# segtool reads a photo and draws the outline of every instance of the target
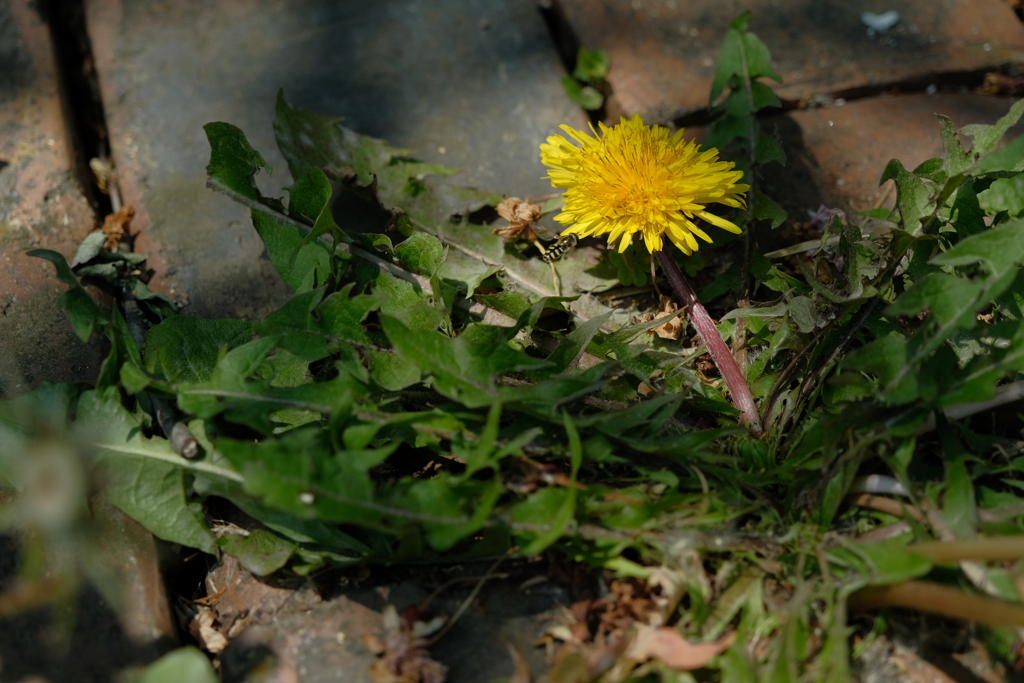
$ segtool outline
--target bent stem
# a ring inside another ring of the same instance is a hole
[[[706,310],[700,302],[670,254],[663,250],[657,252],[657,256],[670,284],[685,307],[687,316],[694,326],[726,382],[733,404],[741,413],[740,422],[759,435],[762,431],[761,421],[744,374],[737,364],[729,349]]]

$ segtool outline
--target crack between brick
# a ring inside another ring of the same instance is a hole
[[[983,84],[987,73],[1013,73],[1021,69],[1019,64],[1004,64],[988,68],[968,71],[955,71],[919,76],[901,80],[842,89],[825,90],[799,100],[783,98],[781,107],[763,110],[759,117],[767,119],[792,112],[834,106],[838,100],[844,104],[877,97],[924,93],[932,94],[969,92],[974,94]],[[718,114],[708,109],[699,109],[671,119],[674,126],[682,128],[709,125],[718,118]]]
[[[110,196],[99,189],[96,178],[90,167],[90,160],[98,158],[112,164],[107,125],[91,45],[86,26],[84,0],[40,0],[38,6],[40,15],[49,28],[53,44],[62,104],[73,156],[73,171],[82,191],[96,213],[98,226],[102,224],[104,216],[113,212]]]
[[[558,0],[537,0],[536,6],[547,28],[554,47],[566,74],[571,74],[575,71],[578,53],[582,45]],[[609,106],[614,97],[610,83],[604,82],[603,85],[607,91],[602,93],[605,97],[604,102],[600,109],[592,111],[581,108],[580,109],[593,125],[606,119],[609,109],[620,109],[617,105]],[[600,46],[588,46],[594,48]]]

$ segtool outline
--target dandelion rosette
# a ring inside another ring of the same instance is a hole
[[[625,251],[636,236],[640,235],[651,253],[662,250],[665,235],[687,255],[696,251],[699,245],[695,236],[709,243],[713,240],[693,222],[696,217],[737,235],[741,230],[735,224],[706,210],[707,204],[716,203],[743,209],[748,185],[736,183],[744,176],[732,163],[718,160],[718,150],[714,148],[702,151],[696,143],[682,139],[682,129],[673,134],[664,126],[646,126],[638,114],[611,127],[599,123],[600,134],[592,128],[593,136],[565,125],[560,126],[579,147],[562,135],[551,136],[540,146],[542,162],[550,168],[548,177],[555,188],[566,188],[564,209],[554,220],[568,227],[563,231],[583,237],[608,234],[608,244],[618,243],[618,252]]]

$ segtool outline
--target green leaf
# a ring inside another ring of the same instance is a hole
[[[240,129],[228,123],[208,123],[204,128],[211,146],[211,159],[208,168],[208,186],[224,193],[252,209],[253,224],[263,241],[270,259],[287,284],[297,291],[306,291],[326,282],[330,273],[331,250],[319,240],[308,242],[304,239],[310,229],[307,223],[296,220],[284,212],[280,201],[266,199],[260,193],[254,179],[260,169],[265,167],[269,173],[271,168],[251,146]],[[293,198],[295,213],[320,217],[322,211],[328,212],[324,220],[329,216],[329,184],[325,189],[323,173],[314,172],[306,178],[304,174],[294,175],[301,180],[290,189],[298,196]]]
[[[985,291],[981,283],[973,282],[945,273],[933,273],[924,278],[887,309],[889,315],[915,315],[927,309],[931,311],[931,317],[941,325],[952,328],[971,328],[975,322],[975,311],[986,303],[980,300],[980,295]]]
[[[751,93],[755,111],[768,107],[781,107],[782,105],[780,100],[773,90],[767,85],[760,81],[755,81],[751,83]],[[783,151],[782,156],[783,161],[781,163],[785,163],[785,156]]]
[[[920,163],[912,172],[913,174],[923,178],[926,178],[940,184],[946,181],[946,173],[944,169],[944,160],[940,158],[933,158]]]
[[[951,529],[958,538],[972,538],[976,536],[978,519],[973,480],[966,466],[966,456],[961,456],[949,464],[947,475],[947,484],[943,510],[943,515]]]
[[[902,219],[904,230],[913,235],[917,235],[921,227],[921,220],[930,212],[931,192],[919,176],[907,171],[899,160],[893,159],[888,164],[880,180],[880,185],[886,181],[891,179],[895,180],[897,187],[897,203]]]
[[[211,147],[211,157],[207,168],[208,176],[207,185],[230,195],[235,194],[259,202],[262,198],[254,178],[261,168],[272,174],[272,169],[259,153],[250,145],[241,129],[231,124],[222,122],[211,122],[203,126]]]
[[[144,346],[144,368],[150,374],[174,382],[199,383],[210,379],[221,353],[245,343],[251,339],[253,332],[251,323],[232,319],[205,319],[186,316],[172,316],[150,329],[146,336]]]
[[[149,666],[142,675],[135,683],[180,683],[185,680],[191,683],[218,683],[220,679],[214,671],[206,655],[194,646],[187,646],[173,651],[165,655]]]
[[[435,382],[435,387],[440,393],[469,407],[489,405],[495,401],[499,392],[494,380],[499,376],[512,372],[521,372],[546,367],[549,362],[533,358],[498,341],[507,330],[492,328],[498,337],[479,338],[473,339],[464,335],[452,339],[435,332],[420,332],[412,330],[393,317],[381,315],[381,325],[396,351],[422,368],[429,370]]]
[[[975,171],[978,175],[990,173],[1018,173],[1024,170],[1024,136],[1019,136],[1000,149],[985,156],[978,162]]]
[[[268,438],[258,443],[219,439],[214,442],[217,449],[243,474],[245,490],[270,506],[304,518],[338,522],[353,522],[372,526],[381,518],[381,509],[374,501],[374,487],[369,476],[370,469],[380,464],[399,444],[394,444],[385,449],[337,451],[330,443],[324,431],[318,428],[300,427],[275,438]]]
[[[573,76],[565,76],[561,81],[563,89],[570,99],[585,109],[589,111],[600,109],[604,102],[604,96],[591,86],[583,85]]]
[[[932,259],[931,263],[941,266],[962,266],[982,262],[993,275],[1001,275],[1017,264],[1024,263],[1024,220],[1018,219],[960,241],[956,246]]]
[[[763,165],[773,161],[785,165],[786,161],[786,154],[780,142],[776,136],[759,130],[757,136],[755,147],[755,163]],[[758,192],[755,196],[755,214],[757,213],[758,199],[765,196],[763,192]],[[760,219],[768,217],[766,216],[754,216]],[[773,224],[772,228],[777,227],[777,224]],[[781,212],[777,206],[776,210]],[[783,218],[786,214],[782,212]]]
[[[972,154],[975,158],[983,157],[993,151],[1005,134],[1020,118],[1024,112],[1024,98],[1014,103],[1007,114],[1002,117],[996,124],[992,125],[975,124],[966,126],[960,130],[962,134],[973,138]],[[1019,154],[1016,159],[1021,159]]]
[[[746,31],[743,36],[748,73],[751,80],[760,77],[767,77],[781,84],[783,79],[772,69],[770,52],[762,41],[752,32]]]
[[[126,411],[120,404],[117,390],[111,389],[101,395],[95,391],[86,392],[80,397],[77,408],[78,417],[70,433],[79,442],[92,448],[98,465],[104,474],[105,488],[113,503],[159,538],[216,554],[215,538],[205,525],[199,502],[190,501],[185,481],[185,468],[190,463],[174,453],[166,439],[143,437],[140,420]],[[229,472],[223,472],[222,476],[234,476]]]
[[[772,229],[778,228],[787,219],[787,213],[772,199],[762,192],[758,192],[755,196],[753,208],[753,215],[755,219],[770,221]]]
[[[147,375],[133,363],[128,362],[122,365],[120,369],[120,380],[126,391],[132,394],[136,394],[146,388],[152,382],[151,378]]]
[[[576,66],[572,76],[581,81],[597,81],[606,77],[609,69],[609,59],[607,53],[603,50],[597,49],[591,50],[581,47],[578,52]]]
[[[312,224],[313,228],[301,241],[299,247],[300,252],[307,244],[323,235],[330,234],[338,241],[344,235],[334,220],[330,207],[333,191],[327,176],[319,169],[311,169],[292,186],[286,189],[290,197],[288,213]]]
[[[414,233],[394,249],[400,265],[411,272],[431,278],[438,270],[445,259],[445,249],[436,237],[423,233]]]
[[[445,309],[434,306],[431,292],[426,291],[415,281],[399,277],[385,270],[379,269],[363,261],[356,261],[354,270],[357,281],[374,295],[380,297],[380,311],[384,314],[394,316],[410,327],[424,332],[436,330],[441,323],[447,321],[448,315]]]
[[[81,243],[72,262],[70,267],[74,268],[79,265],[87,263],[95,258],[103,252],[103,248],[106,242],[107,238],[106,234],[101,231],[96,231],[88,235]]]
[[[968,170],[971,164],[971,160],[965,152],[951,120],[946,116],[938,114],[940,122],[942,143],[947,161],[949,176],[956,176]]]
[[[126,288],[139,303],[141,308],[149,310],[153,316],[160,320],[166,319],[178,313],[178,305],[165,295],[153,292],[139,279],[132,277],[126,283]]]
[[[379,307],[386,297],[385,293],[351,296],[354,284],[350,284],[320,302],[325,290],[320,289],[300,294],[256,324],[255,331],[261,335],[282,335],[280,345],[308,361],[316,361],[334,353],[355,354],[353,347],[357,349],[372,347],[371,341],[361,324],[369,313]],[[357,354],[346,356],[348,364],[360,362]],[[365,382],[365,370],[353,373]]]
[[[867,578],[867,585],[890,585],[922,576],[930,571],[933,565],[931,561],[910,551],[897,541],[888,541],[877,543],[858,543],[854,541],[846,541],[845,545],[866,560],[871,575]]]
[[[570,479],[575,482],[580,468],[583,462],[583,449],[578,430],[568,412],[563,411],[563,424],[565,428],[569,443],[570,457],[571,466]]]
[[[245,568],[257,576],[266,576],[285,566],[296,550],[296,545],[264,529],[256,529],[245,535],[229,535],[218,539],[217,544],[224,552],[237,558]]]
[[[203,496],[218,496],[230,501],[246,514],[262,523],[275,532],[297,543],[306,544],[318,544],[336,553],[344,553],[356,558],[370,554],[370,548],[362,542],[343,532],[334,525],[314,520],[301,518],[286,511],[267,506],[243,490],[241,475],[236,481],[217,477],[210,477],[198,472],[195,481],[195,489]],[[200,420],[195,420],[188,426],[202,443],[205,450],[222,458],[211,443],[206,442]]]
[[[267,254],[284,281],[296,292],[306,291],[322,285],[328,281],[331,270],[331,249],[321,240],[306,241],[307,230],[297,227],[294,223],[282,221],[275,215],[255,208],[252,212],[253,224],[265,246]]]
[[[577,488],[556,488],[548,487],[535,492],[512,510],[511,519],[514,523],[519,523],[519,528],[513,527],[522,547],[520,554],[527,557],[538,554],[560,538],[568,524],[573,520],[576,505]]]
[[[722,321],[741,318],[773,318],[782,317],[787,314],[789,307],[787,301],[770,306],[762,307],[747,307],[735,309],[728,312],[719,319]]]
[[[410,504],[423,515],[423,524],[427,532],[428,541],[435,550],[447,550],[459,541],[479,531],[487,520],[502,491],[500,479],[495,478],[488,484],[464,480],[456,483],[448,472],[442,472],[436,478],[416,481],[409,488],[402,497],[402,504]],[[473,516],[460,523],[441,521],[441,518],[464,519],[463,506],[472,501]],[[482,492],[483,496],[476,496]]]
[[[298,294],[275,311],[269,314],[254,326],[255,333],[261,336],[280,335],[279,346],[310,362],[322,359],[329,355],[332,349],[331,339],[321,331],[319,322],[313,315],[314,309],[319,305],[326,289],[320,288]],[[360,328],[361,337],[365,340],[365,335]]]
[[[887,221],[892,222],[893,218],[893,214],[891,210],[884,208],[879,208],[870,210],[854,212],[857,214],[856,215],[882,221]]]
[[[742,30],[736,30],[736,21],[734,21],[733,26],[727,31],[716,62],[715,77],[710,90],[709,104],[713,105],[734,76],[742,76],[744,69]],[[749,20],[749,11],[739,15]]]
[[[715,78],[711,90],[710,101],[712,105],[734,76],[738,77],[741,83],[748,80],[753,81],[759,77],[769,77],[781,84],[782,78],[772,69],[770,53],[762,41],[755,35],[747,30],[751,13],[747,10],[734,19],[726,33],[722,48],[717,61]]]
[[[991,215],[1005,210],[1011,219],[1024,216],[1024,174],[1019,174],[1013,177],[997,179],[985,190],[976,195],[981,207]]]
[[[55,266],[59,280],[70,287],[57,301],[66,309],[73,328],[80,339],[85,343],[90,338],[96,324],[104,324],[107,320],[106,315],[89,295],[81,285],[64,258],[60,253],[45,249],[37,249],[26,252],[28,256],[36,257],[51,261]]]
[[[961,237],[968,237],[983,232],[987,229],[977,195],[973,183],[968,182],[963,184],[958,188],[950,212],[950,221],[954,226]]]
[[[899,384],[888,388],[887,398],[894,403],[908,402],[918,397],[918,388],[917,377],[913,372],[902,374],[911,361],[911,354],[905,338],[898,336],[883,337],[849,353],[842,362],[842,367],[846,369],[855,369],[877,374],[882,385],[887,386],[901,376]]]

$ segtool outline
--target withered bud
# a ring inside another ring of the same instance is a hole
[[[532,241],[538,239],[530,226],[540,218],[542,212],[540,206],[528,202],[516,197],[510,197],[501,201],[496,208],[497,214],[508,221],[510,225],[494,229],[493,233],[509,240],[521,237]]]

